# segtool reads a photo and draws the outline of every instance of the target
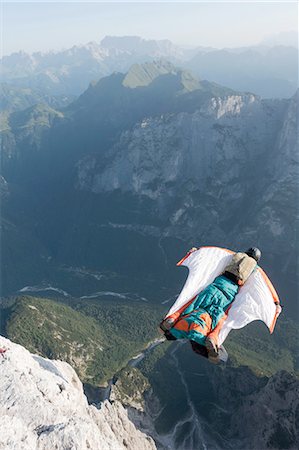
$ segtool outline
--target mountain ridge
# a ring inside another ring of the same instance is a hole
[[[275,47],[255,46],[242,49],[221,49],[205,48],[185,49],[175,45],[166,40],[162,41],[147,40],[137,37],[108,37],[103,39],[101,43],[91,42],[82,46],[74,46],[70,49],[43,54],[38,52],[31,55],[21,52],[6,56],[2,58],[2,75],[3,81],[24,88],[40,89],[49,95],[79,95],[86,89],[92,80],[97,80],[116,71],[124,73],[134,64],[154,60],[158,58],[165,58],[176,64],[182,65],[186,69],[193,69],[201,78],[208,79],[236,90],[247,91],[252,91],[264,97],[290,97],[298,86],[296,62],[297,58],[297,51],[294,47],[280,46]]]

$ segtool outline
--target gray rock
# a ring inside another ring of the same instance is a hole
[[[107,401],[103,403],[100,410],[88,404],[87,400],[83,392],[82,384],[75,372],[67,363],[60,361],[51,361],[36,355],[32,355],[21,346],[13,343],[7,339],[0,337],[0,347],[7,350],[0,357],[0,448],[7,450],[46,450],[50,449],[65,450],[69,449],[85,450],[89,449],[114,450],[128,448],[138,450],[142,448],[148,450],[156,448],[153,440],[136,429],[132,422],[128,418],[127,412],[118,401],[111,404]]]

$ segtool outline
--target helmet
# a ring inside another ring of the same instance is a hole
[[[245,253],[249,256],[256,260],[258,263],[261,257],[261,251],[256,247],[250,247]]]

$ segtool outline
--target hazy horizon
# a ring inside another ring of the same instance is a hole
[[[292,45],[295,41],[295,34],[298,28],[298,9],[297,2],[192,2],[148,2],[144,3],[126,2],[86,2],[20,2],[4,1],[2,5],[2,56],[9,55],[14,52],[23,51],[27,53],[57,51],[63,50],[76,45],[84,45],[92,41],[99,43],[106,36],[138,36],[147,40],[160,40],[167,39],[180,47],[196,47],[233,48],[259,45],[263,42],[269,45],[279,43]]]

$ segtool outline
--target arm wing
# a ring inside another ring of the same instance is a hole
[[[244,285],[240,289],[228,313],[228,315],[219,334],[219,345],[223,343],[231,329],[238,329],[242,328],[254,320],[260,320],[264,322],[272,333],[278,316],[280,312],[278,296],[271,282],[265,273],[261,268],[259,268],[252,273]]]
[[[217,247],[202,247],[192,253],[188,253],[177,265],[181,266],[182,265],[188,267],[189,271],[187,280],[179,296],[176,301],[170,309],[165,317],[178,316],[180,313],[194,297],[212,282],[219,275],[223,272],[225,267],[230,261],[234,253],[229,250]]]

